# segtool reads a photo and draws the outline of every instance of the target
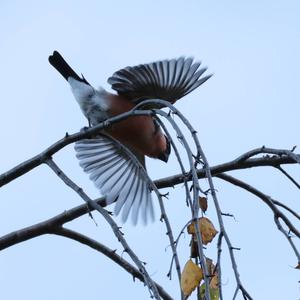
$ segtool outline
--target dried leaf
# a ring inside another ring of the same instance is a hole
[[[194,222],[190,224],[187,226],[187,232],[190,234],[195,234]]]
[[[191,249],[190,253],[191,251],[190,257],[193,258],[197,258],[199,256],[198,253],[198,248],[197,241],[192,237],[190,244],[190,251]]]
[[[209,288],[210,296],[211,300],[219,300],[220,295],[219,294],[219,289],[217,288],[210,288],[212,287]],[[205,284],[203,283],[200,288],[200,293],[201,299],[204,299],[205,297]]]
[[[213,239],[218,232],[215,228],[213,224],[209,219],[205,217],[202,217],[198,219],[198,224],[202,239],[203,244],[206,245],[213,240]],[[194,223],[192,223],[188,225],[187,230],[189,234],[195,234],[195,228]]]
[[[219,300],[219,280],[217,270],[213,262],[210,258],[207,258],[206,261],[209,277],[209,286],[210,296],[211,300]],[[205,283],[203,283],[200,288],[200,295],[201,299],[204,299],[205,295]]]
[[[205,197],[199,197],[199,205],[202,211],[205,213],[208,207],[208,205],[207,198]]]
[[[210,288],[214,288],[217,289],[219,285],[219,280],[216,266],[214,264],[212,259],[208,258],[206,258],[206,262],[208,273],[210,277]]]
[[[214,289],[218,289],[219,288],[219,284],[218,275],[216,274],[214,275],[213,276],[210,281],[210,288]]]
[[[210,273],[210,276],[212,276],[210,280],[210,288],[214,289],[218,289],[219,287],[219,278],[216,268],[212,262]]]
[[[300,269],[300,261],[297,266],[296,265],[295,269]]]
[[[211,276],[214,271],[215,267],[213,263],[213,260],[207,257],[206,259],[206,263],[209,276],[210,274]]]
[[[183,293],[185,297],[188,297],[192,292],[200,283],[203,278],[203,274],[201,268],[197,265],[190,259],[186,263],[181,275],[181,288]]]

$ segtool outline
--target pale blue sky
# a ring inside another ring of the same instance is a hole
[[[48,56],[54,49],[59,50],[76,70],[83,73],[92,84],[109,88],[106,80],[114,71],[125,66],[184,55],[193,56],[204,63],[214,75],[206,84],[179,102],[177,106],[198,130],[200,141],[212,165],[230,160],[250,149],[262,146],[289,148],[300,143],[299,133],[300,5],[299,1],[189,1],[4,1],[0,5],[0,64],[1,102],[0,119],[2,147],[0,165],[0,173],[36,154],[63,136],[66,131],[74,132],[87,125],[66,83],[48,63]],[[0,277],[1,299],[59,300],[66,299],[148,299],[148,292],[139,281],[134,283],[129,275],[102,255],[73,241],[51,236],[44,236],[7,249],[0,253]],[[225,219],[234,246],[243,248],[236,254],[242,280],[254,299],[299,299],[299,271],[293,270],[296,260],[286,241],[274,226],[271,212],[259,199],[215,179],[216,186],[223,211],[233,213],[237,220]],[[44,165],[0,189],[0,235],[36,223],[81,203],[81,199],[66,187]],[[126,224],[124,230],[129,243],[143,261],[147,261],[147,266],[154,279],[162,283],[170,294],[178,299],[178,286],[175,273],[171,282],[166,278],[171,256],[164,226],[158,221],[146,227]],[[275,170],[264,168],[234,173],[263,191],[299,210],[299,191]],[[86,216],[66,226],[89,235],[112,248],[121,249],[107,225],[94,213],[98,227]],[[73,147],[69,146],[54,157],[64,170],[93,197],[98,196],[98,192],[79,167],[74,155]],[[185,208],[183,190],[180,186],[170,192],[170,199],[166,204],[176,235],[188,219],[189,210]],[[154,180],[179,171],[173,157],[168,165],[152,160],[147,162],[150,175]],[[224,250],[223,286],[226,299],[230,299],[235,286],[228,257]],[[189,256],[188,236],[181,240],[179,257],[183,265]],[[209,245],[208,256],[215,258],[216,242]],[[299,167],[286,168],[300,181]],[[215,220],[214,208],[210,205],[207,217]]]

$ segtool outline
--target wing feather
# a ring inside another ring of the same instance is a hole
[[[79,160],[80,165],[101,192],[106,198],[107,205],[116,202],[115,211],[117,215],[122,211],[121,218],[125,222],[130,214],[133,223],[137,224],[140,215],[145,223],[148,221],[148,214],[152,215],[151,220],[154,220],[153,210],[153,206],[150,189],[148,187],[148,178],[145,170],[138,160],[130,151],[112,138],[105,135],[100,135],[96,138],[79,141],[75,143],[76,156]],[[149,209],[149,212],[141,211],[144,209]]]
[[[138,103],[146,99],[162,99],[173,103],[177,100],[186,95],[198,87],[211,77],[211,75],[201,77],[206,70],[206,68],[199,69],[201,63],[197,62],[193,62],[192,58],[181,57],[177,59],[165,60],[131,67],[127,67],[116,72],[108,79],[108,83],[121,95],[126,97],[133,102]]]

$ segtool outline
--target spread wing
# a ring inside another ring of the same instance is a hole
[[[124,96],[136,103],[138,103],[146,99],[162,99],[172,103],[186,95],[198,87],[211,77],[213,75],[202,76],[207,69],[208,68],[199,68],[201,64],[200,62],[193,62],[193,58],[187,58],[181,57],[177,59],[159,61],[154,63],[144,64],[132,67],[127,67],[116,72],[108,80],[108,82],[112,87],[119,94]]]
[[[154,212],[148,178],[145,170],[139,162],[130,155],[125,147],[110,137],[102,135],[94,139],[87,139],[76,142],[75,147],[76,155],[80,162],[79,163],[85,172],[90,174],[90,178],[100,190],[102,194],[106,196],[106,202],[109,204],[116,202],[114,211],[118,215],[122,210],[122,221],[126,222],[131,211],[132,222],[136,224],[140,215],[146,224],[149,219],[154,220]]]

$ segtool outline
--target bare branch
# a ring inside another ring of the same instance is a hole
[[[280,149],[278,149],[268,148],[264,146],[260,147],[262,148],[257,148],[249,151],[244,154],[236,159],[236,162],[244,161],[251,157],[252,157],[259,154],[272,154],[278,156],[287,156],[294,160],[294,162],[299,163],[300,165],[300,158],[292,151],[296,150],[294,146],[292,150]]]
[[[112,260],[133,276],[133,278],[138,278],[140,281],[145,282],[143,276],[141,272],[122,257],[116,253],[116,251],[111,249],[95,240],[75,231],[62,227],[56,227],[51,230],[50,234],[51,233],[65,237],[74,240],[90,247],[103,254]],[[161,297],[166,300],[172,300],[173,298],[156,282],[154,282]]]
[[[58,225],[62,225],[75,219],[89,212],[94,210],[94,208],[86,204],[82,204],[44,221],[33,225],[10,233],[0,238],[0,251],[6,248],[16,244],[38,236],[44,234],[48,233],[47,229],[48,225],[50,227],[54,224]],[[183,174],[179,174],[171,177],[167,177],[154,181],[154,184],[159,188],[163,188],[172,186],[178,184],[182,183],[186,180],[188,180],[187,177],[182,175]],[[261,159],[251,159],[259,162],[255,162],[255,166],[266,165],[266,164],[272,166],[274,158],[263,158]],[[213,175],[218,177],[217,174],[221,173],[223,169],[221,166],[231,164],[226,162],[226,164],[218,165],[210,168]],[[300,218],[298,214],[282,203],[276,200],[273,200],[273,203],[284,208],[293,214],[296,218]],[[104,196],[95,200],[94,201],[103,207],[107,206],[106,205]],[[199,170],[198,173],[199,178],[204,178],[203,170]],[[282,162],[276,158],[276,164],[282,164]],[[272,160],[271,164],[269,164],[268,160]]]
[[[163,128],[164,132],[167,136],[175,153],[178,162],[181,169],[182,174],[186,174],[186,172],[183,163],[176,145],[173,140],[169,132],[163,122],[158,118],[156,118],[156,119],[162,128]],[[169,272],[168,271],[167,275],[171,280],[172,269],[173,263],[175,259],[175,262],[177,273],[181,272],[179,266],[180,268],[177,252],[177,248],[180,236],[183,231],[182,230],[178,238],[177,238],[175,242],[173,237],[173,239],[172,245],[173,244],[172,248],[173,254],[171,261]],[[192,211],[192,201],[191,196],[189,190],[188,183],[185,179],[184,183],[186,195],[187,200],[186,200]],[[181,274],[177,277],[181,278]],[[155,183],[154,186],[156,186]]]
[[[283,220],[291,232],[293,232],[299,239],[300,237],[300,233],[298,230],[282,212],[278,209],[274,203],[272,198],[269,196],[265,194],[248,184],[238,179],[227,174],[220,174],[215,176],[219,178],[229,182],[246,190],[263,200],[263,202],[267,204],[273,212],[275,217],[280,218]]]
[[[125,252],[127,252],[133,261],[138,267],[141,273],[143,274],[145,282],[149,289],[150,293],[153,292],[153,296],[157,299],[160,299],[160,297],[157,289],[147,271],[143,264],[134,252],[129,246],[118,226],[110,216],[108,212],[95,202],[87,196],[88,195],[69,178],[67,176],[54,162],[53,160],[49,158],[46,161],[47,164],[64,183],[72,189],[86,202],[92,207],[100,213],[111,227],[116,237],[123,247]]]
[[[217,177],[231,183],[244,189],[260,198],[263,202],[267,204],[273,212],[274,216],[274,220],[278,228],[285,236],[288,240],[299,262],[300,258],[299,253],[294,244],[290,236],[282,227],[278,219],[282,219],[290,231],[294,233],[298,238],[300,238],[300,234],[299,232],[290,221],[277,207],[274,203],[274,200],[269,196],[263,193],[252,186],[240,180],[226,174],[218,174]]]
[[[84,138],[91,137],[102,129],[111,125],[112,124],[124,119],[132,114],[126,113],[126,115],[120,115],[119,118],[112,118],[107,121],[96,126],[71,135],[66,134],[66,136],[49,147],[39,154],[21,163],[10,170],[0,175],[0,187],[25,174],[41,164],[45,163],[46,160],[54,154],[69,144]],[[273,156],[271,157],[267,156],[259,158],[255,158],[244,160],[239,159],[245,155],[245,153],[238,158],[229,162],[210,167],[212,176],[229,171],[245,169],[264,166],[277,167],[284,164],[295,164],[295,160],[293,158],[284,155],[280,156]],[[183,183],[186,180],[191,181],[191,175],[187,176],[186,174],[178,174],[155,181],[154,182],[158,188],[165,188]],[[205,178],[205,169],[197,170],[198,178]],[[153,112],[138,111],[142,115],[153,113]],[[294,154],[297,158],[297,160],[300,160],[300,154]]]
[[[245,161],[241,161],[237,162],[237,159],[225,163],[210,167],[210,169],[212,176],[222,173],[230,171],[246,169],[254,167],[264,167],[262,166],[276,167],[285,164],[295,164],[295,161],[291,158],[287,156],[280,156],[282,157],[274,156],[270,157],[264,156],[266,157],[248,159]],[[180,174],[170,176],[154,181],[158,188],[164,188],[171,187],[184,182],[184,180],[191,180],[191,175],[187,176]],[[198,179],[206,178],[205,168],[197,170]],[[296,156],[300,159],[300,153]]]
[[[141,111],[132,110],[114,117],[110,118],[99,124],[90,128],[86,128],[83,130],[74,134],[70,135],[67,132],[64,137],[50,146],[42,152],[28,160],[21,163],[10,170],[0,175],[0,187],[21,176],[38,166],[46,162],[47,159],[66,146],[72,143],[80,140],[84,138],[89,138],[115,123],[119,122],[131,116],[150,115],[154,114],[151,110]]]

